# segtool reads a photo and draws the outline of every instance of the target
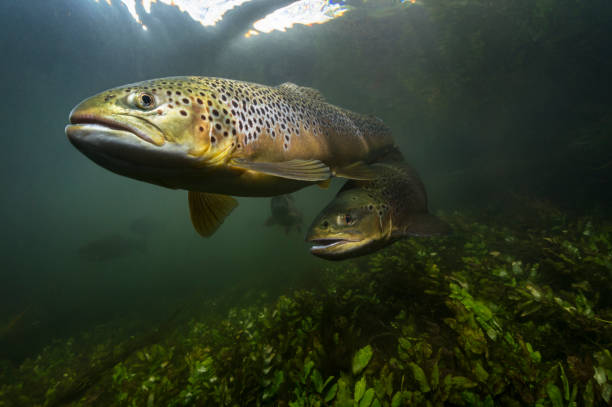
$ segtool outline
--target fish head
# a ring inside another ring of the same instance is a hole
[[[108,90],[84,100],[73,109],[69,116],[70,123],[66,128],[66,133],[72,144],[95,162],[113,171],[140,179],[146,178],[147,173],[161,173],[178,169],[211,167],[227,161],[235,143],[227,108],[208,86],[191,77],[176,77],[159,79],[131,84]]]
[[[314,244],[310,250],[313,255],[330,260],[341,260],[370,253],[385,245],[391,235],[391,219],[388,205],[378,200],[367,191],[360,189],[353,189],[340,193],[331,203],[327,205],[315,219],[307,232],[306,241]]]

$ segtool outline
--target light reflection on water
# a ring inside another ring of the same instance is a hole
[[[310,25],[324,23],[339,17],[349,10],[344,1],[316,0],[299,0],[276,10],[254,23],[252,28],[245,33],[246,38],[261,33],[269,33],[275,30],[284,31],[296,24]],[[226,12],[252,0],[140,0],[140,4],[145,12],[151,13],[152,4],[157,2],[176,7],[183,12],[187,13],[191,18],[204,26],[213,26],[222,20]],[[109,0],[102,0],[110,5],[121,4],[125,6],[134,20],[147,30],[138,13],[137,0],[120,0],[120,2]],[[93,0],[99,2],[101,0]]]

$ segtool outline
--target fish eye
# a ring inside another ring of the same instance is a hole
[[[329,222],[326,220],[322,222],[322,226],[323,228],[327,228],[329,226]]]
[[[149,93],[142,93],[137,96],[136,100],[136,104],[138,108],[145,109],[151,109],[154,105],[155,100],[153,95]]]
[[[343,215],[339,215],[337,221],[339,225],[346,224],[344,225],[349,225],[354,223],[356,220],[356,218],[349,214],[345,214]]]

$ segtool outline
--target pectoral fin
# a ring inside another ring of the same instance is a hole
[[[232,166],[244,169],[255,171],[274,176],[302,181],[313,182],[323,181],[330,178],[331,172],[328,166],[319,160],[300,160],[298,159],[280,162],[254,162],[242,159],[234,159],[231,163]]]
[[[234,198],[224,195],[189,191],[188,196],[190,215],[193,226],[199,234],[205,237],[209,237],[217,230],[224,220],[239,203]]]
[[[444,235],[450,233],[450,229],[449,225],[433,215],[426,213],[422,214],[416,214],[410,217],[409,224],[404,231],[406,236],[415,236],[422,237]]]
[[[334,176],[345,178],[357,180],[364,180],[366,181],[375,179],[380,176],[380,175],[376,168],[372,166],[366,164],[362,162],[357,162],[347,166],[339,168],[334,171]]]

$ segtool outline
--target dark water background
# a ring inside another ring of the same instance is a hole
[[[229,12],[218,26],[205,28],[175,8],[155,3],[152,14],[140,13],[149,30],[144,32],[123,6],[80,0],[29,1],[5,0],[0,4],[0,134],[2,138],[0,227],[0,322],[4,324],[23,312],[18,333],[0,345],[0,356],[17,360],[33,353],[55,337],[65,337],[100,322],[127,317],[151,323],[164,319],[189,298],[211,296],[223,289],[248,285],[287,288],[324,263],[310,255],[301,235],[262,226],[269,213],[269,199],[244,199],[212,239],[201,239],[190,225],[185,191],[172,191],[121,177],[95,165],[70,145],[63,131],[71,108],[83,99],[107,88],[155,77],[185,75],[217,76],[275,85],[287,81],[319,89],[331,103],[384,119],[407,158],[420,172],[430,194],[432,209],[494,208],[514,194],[552,201],[570,212],[609,215],[612,191],[612,5],[608,0],[578,1],[573,0],[427,1],[413,6],[390,1],[348,2],[356,8],[331,23],[243,38],[251,23],[290,1],[256,1]],[[147,225],[146,247],[100,263],[79,256],[81,246],[119,234],[133,242],[142,238],[130,228],[135,219]],[[336,181],[328,191],[311,187],[296,193],[296,202],[304,213],[305,227],[341,185]]]

